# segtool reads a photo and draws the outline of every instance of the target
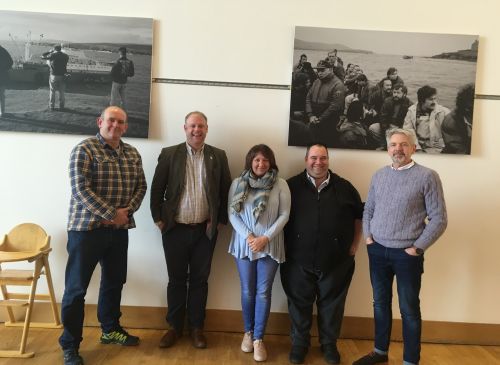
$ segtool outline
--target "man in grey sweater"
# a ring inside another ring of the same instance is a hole
[[[440,176],[434,171],[416,163],[410,158],[416,150],[416,137],[413,131],[402,129],[392,129],[387,132],[388,151],[393,163],[377,171],[372,179],[363,216],[363,233],[366,238],[370,267],[370,274],[374,300],[375,338],[374,351],[354,362],[353,365],[368,365],[388,362],[388,352],[390,341],[392,318],[392,282],[396,275],[400,309],[403,326],[403,338],[404,344],[403,365],[415,365],[419,363],[420,355],[421,320],[419,295],[423,270],[424,253],[443,233],[447,225],[447,216]]]

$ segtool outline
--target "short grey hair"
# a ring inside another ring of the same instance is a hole
[[[415,133],[414,130],[410,130],[401,128],[393,128],[386,131],[386,139],[387,145],[389,145],[391,137],[396,134],[402,134],[408,137],[413,145],[417,145],[417,138]]]
[[[193,112],[189,112],[185,117],[185,123],[186,123],[190,116],[194,115],[198,115],[204,119],[206,124],[208,124],[208,119],[204,113],[200,111],[191,111]]]

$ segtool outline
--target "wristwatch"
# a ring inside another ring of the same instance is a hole
[[[417,254],[418,255],[420,256],[423,255],[424,251],[423,249],[413,246],[414,247]]]

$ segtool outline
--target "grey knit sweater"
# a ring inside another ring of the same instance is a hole
[[[394,170],[389,166],[382,168],[375,173],[372,179],[363,215],[363,230],[365,237],[371,236],[377,242],[385,247],[396,248],[406,248],[413,245],[424,250],[430,246],[441,236],[447,225],[447,215],[442,186],[439,176],[435,171],[415,163],[414,167],[404,170]]]

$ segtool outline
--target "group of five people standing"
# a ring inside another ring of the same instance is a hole
[[[186,142],[161,150],[151,187],[151,215],[161,233],[169,280],[167,291],[167,331],[159,342],[162,348],[172,347],[183,333],[186,316],[193,347],[207,348],[207,341],[203,331],[208,290],[208,281],[219,225],[230,222],[233,228],[229,251],[234,257],[240,278],[244,328],[242,351],[253,352],[255,361],[266,361],[267,353],[263,339],[270,310],[272,285],[278,268],[281,263],[281,280],[288,299],[292,345],[288,360],[293,363],[304,363],[309,346],[314,302],[317,306],[319,339],[325,360],[331,364],[341,363],[337,345],[347,292],[354,270],[354,258],[363,228],[370,260],[370,273],[373,289],[375,321],[375,350],[357,361],[356,365],[383,363],[387,361],[391,324],[392,281],[396,275],[403,323],[404,364],[419,364],[421,316],[420,318],[419,294],[424,252],[443,233],[447,222],[442,187],[437,173],[416,163],[411,159],[416,143],[414,134],[402,129],[393,130],[387,136],[391,165],[378,171],[373,178],[364,211],[359,194],[353,185],[330,170],[328,150],[323,144],[313,144],[307,148],[304,171],[286,181],[278,176],[278,168],[273,151],[266,145],[255,145],[247,154],[243,171],[232,183],[225,151],[205,143],[208,127],[207,117],[197,110],[186,116],[184,126]],[[128,128],[126,112],[114,106],[105,109],[97,121],[99,131],[96,136],[84,140],[73,149],[70,159],[71,199],[68,230],[68,258],[62,307],[63,332],[60,339],[66,365],[82,364],[83,360],[79,353],[84,315],[84,299],[92,273],[99,261],[102,270],[97,313],[102,329],[101,344],[138,345],[139,338],[128,333],[119,324],[122,287],[126,280],[128,229],[134,227],[133,213],[138,210],[147,189],[140,155],[135,148],[120,139]]]

